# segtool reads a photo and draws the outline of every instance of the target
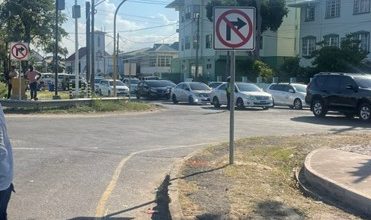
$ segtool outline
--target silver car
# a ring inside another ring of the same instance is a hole
[[[274,83],[268,86],[266,91],[272,95],[274,100],[275,105],[288,106],[291,108],[296,109],[302,109],[305,104],[306,88],[307,86],[303,84],[295,83]]]
[[[210,96],[211,90],[212,91],[210,87],[205,84],[201,82],[182,82],[172,89],[171,96],[171,98],[174,104],[178,103],[179,102],[187,102],[190,104],[196,104],[209,103],[210,101],[209,94]]]
[[[237,107],[241,109],[247,107],[260,107],[266,109],[273,107],[274,103],[271,95],[265,92],[254,84],[250,83],[236,82],[235,85],[235,102]],[[211,101],[214,107],[218,108],[222,105],[227,105],[226,89],[228,85],[227,83],[223,83],[223,84],[215,88],[210,95]]]

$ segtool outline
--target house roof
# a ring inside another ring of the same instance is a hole
[[[165,7],[168,8],[174,8],[176,9],[180,7],[180,6],[184,6],[185,2],[184,4],[184,0],[174,0],[174,1],[170,3],[170,4]]]
[[[80,59],[85,56],[86,56],[87,52],[87,51],[86,47],[83,47],[79,49],[79,59]],[[68,57],[66,61],[69,62],[71,62],[75,60],[75,57],[76,53],[73,53],[72,55]]]
[[[148,52],[176,52],[179,51],[175,49],[170,46],[171,45],[165,44],[155,44],[153,48],[149,49]]]
[[[316,3],[320,2],[318,1],[320,0],[298,0],[296,1],[287,5],[290,7],[301,7],[309,5]]]
[[[86,56],[87,52],[87,51],[86,47],[83,47],[79,49],[79,59],[80,59],[85,56]],[[73,54],[69,56],[66,60],[68,62],[73,62],[75,59],[75,53],[73,53]],[[106,52],[105,53],[104,57],[105,56],[110,56],[110,54]]]

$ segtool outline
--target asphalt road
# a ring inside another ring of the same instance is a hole
[[[192,152],[213,143],[228,142],[229,132],[229,113],[223,109],[219,110],[206,106],[173,105],[165,102],[166,109],[155,113],[64,116],[26,116],[6,115],[10,137],[14,147],[15,167],[15,185],[17,193],[13,195],[9,208],[9,219],[92,219],[103,216],[113,219],[151,219],[151,215],[146,214],[147,209],[157,206],[154,202],[157,187],[159,187],[175,161],[180,159]],[[364,123],[339,116],[317,119],[308,111],[298,111],[285,108],[277,108],[266,111],[258,110],[236,110],[236,138],[271,135],[283,135],[326,132],[337,133],[362,130],[367,131],[371,130],[371,123]]]

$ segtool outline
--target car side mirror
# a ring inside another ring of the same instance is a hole
[[[291,93],[295,93],[296,92],[292,89],[289,89],[290,94]]]
[[[347,85],[346,88],[348,90],[352,90],[356,92],[359,90],[354,86],[350,85]]]

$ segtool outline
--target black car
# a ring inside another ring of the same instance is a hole
[[[339,73],[320,73],[315,75],[311,82],[307,88],[307,94],[305,99],[306,103],[310,106],[311,110],[316,117],[324,117],[328,111],[337,111],[349,117],[353,117],[357,114],[361,120],[366,121],[370,120],[371,112],[371,75],[363,74]]]
[[[137,86],[136,95],[137,99],[140,99],[141,97],[152,98],[157,98],[159,99],[164,98],[169,99],[170,97],[171,89],[176,86],[174,83],[168,80],[144,80],[139,82]]]

